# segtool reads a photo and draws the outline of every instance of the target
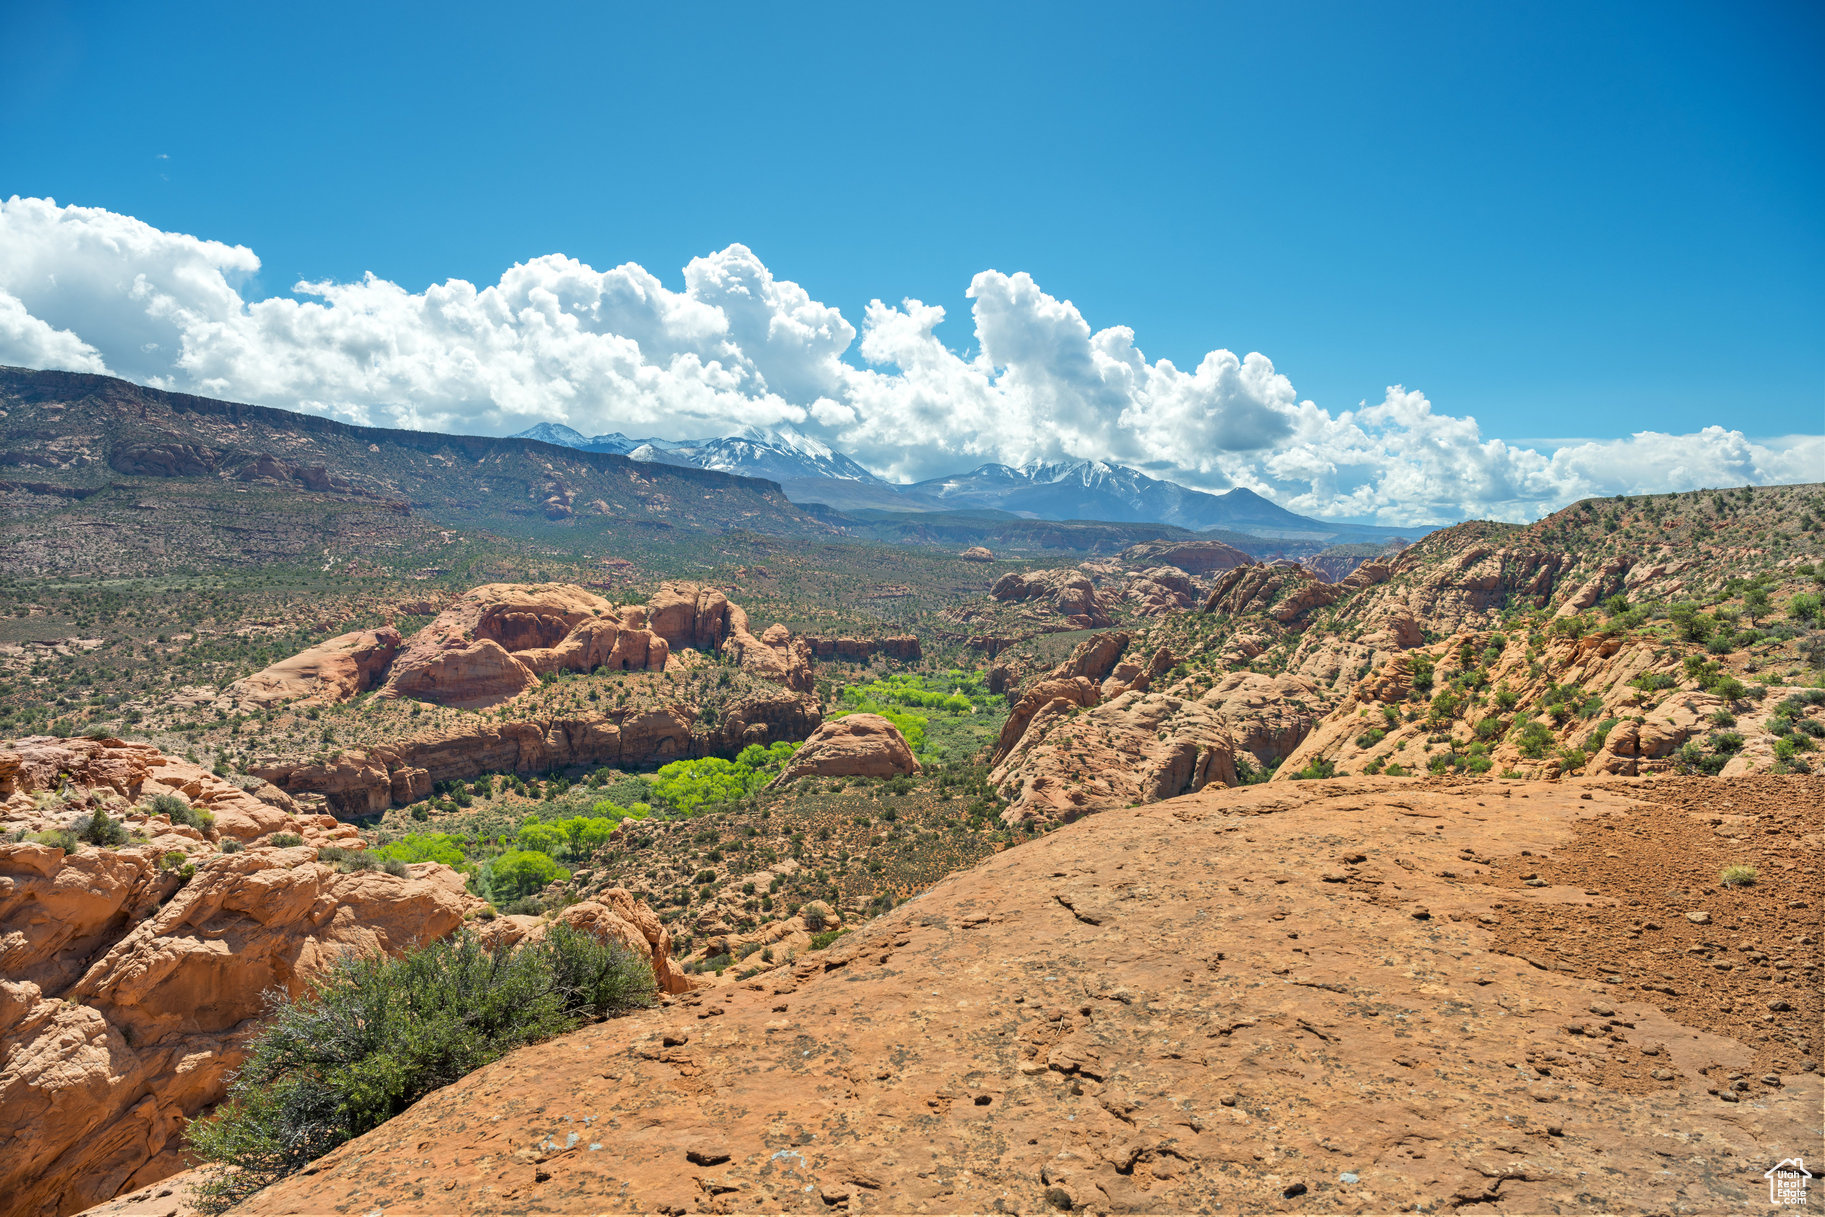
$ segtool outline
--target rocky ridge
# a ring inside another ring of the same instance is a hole
[[[1162,607],[1154,629],[1133,636],[1140,654],[1127,657],[1128,635],[1090,671],[1081,671],[1083,653],[1023,687],[991,761],[1010,822],[1051,821],[1130,802],[1148,802],[1275,769],[1277,781],[1339,769],[1425,768],[1443,755],[1449,764],[1548,777],[1570,770],[1625,775],[1670,769],[1685,746],[1725,723],[1755,740],[1721,765],[1732,776],[1770,763],[1761,728],[1776,711],[1795,716],[1790,689],[1773,683],[1750,699],[1720,683],[1701,648],[1591,626],[1584,615],[1606,597],[1678,592],[1679,564],[1611,557],[1597,563],[1529,545],[1502,545],[1500,530],[1468,524],[1436,535],[1388,560],[1366,561],[1337,583],[1292,563],[1238,565],[1219,576],[1194,614]],[[1148,653],[1174,656],[1142,687],[1115,677],[1116,655],[1133,668]],[[1532,625],[1506,626],[1515,610],[1535,614]]]

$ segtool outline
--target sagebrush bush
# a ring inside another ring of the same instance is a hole
[[[122,822],[109,816],[105,809],[97,809],[89,815],[79,818],[70,825],[70,830],[78,840],[100,847],[117,847],[126,843],[130,835]]]
[[[333,966],[312,991],[297,999],[269,993],[271,1022],[253,1042],[248,1059],[229,1085],[228,1099],[209,1117],[189,1125],[190,1149],[216,1168],[197,1191],[199,1209],[217,1214],[398,1113],[422,1097],[515,1049],[563,1033],[582,1023],[649,1004],[656,990],[649,961],[622,945],[558,924],[537,942],[517,948],[485,946],[470,932],[396,956],[346,957]]]
[[[149,815],[165,815],[173,825],[184,824],[206,833],[213,829],[215,820],[213,813],[205,808],[196,808],[180,797],[165,792],[153,796],[145,802],[145,808]]]

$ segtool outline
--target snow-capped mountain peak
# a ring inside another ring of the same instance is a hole
[[[880,479],[846,455],[813,438],[787,430],[768,433],[753,428],[739,435],[696,440],[634,439],[617,432],[588,438],[564,424],[542,422],[513,436],[579,449],[628,455],[631,459],[698,467],[771,480],[825,479],[879,484]]]

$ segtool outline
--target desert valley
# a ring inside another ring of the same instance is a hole
[[[1825,1081],[1825,484],[1758,485],[1581,499],[1532,523],[1331,532],[1235,499],[1232,526],[1046,516],[1030,475],[1013,502],[814,498],[818,486],[560,442],[369,428],[81,374],[5,368],[0,389],[0,1211],[38,1217],[104,1213],[1762,1211],[1775,1162],[1818,1150]]]

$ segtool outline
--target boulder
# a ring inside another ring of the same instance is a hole
[[[920,772],[920,767],[901,732],[886,718],[874,714],[856,713],[823,723],[805,742],[769,788],[782,786],[804,776],[847,776],[883,777]]]

